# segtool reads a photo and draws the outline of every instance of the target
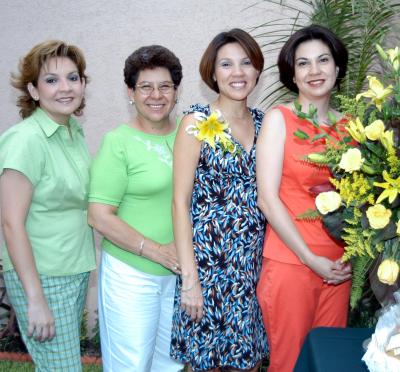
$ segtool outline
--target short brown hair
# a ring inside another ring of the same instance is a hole
[[[173,52],[165,47],[158,45],[151,45],[149,46],[144,46],[134,51],[125,61],[124,74],[124,80],[126,85],[130,88],[134,90],[136,85],[139,74],[142,70],[149,69],[153,69],[159,67],[166,68],[170,73],[170,74],[176,90],[182,79],[182,67],[180,62]]]
[[[331,31],[327,28],[320,25],[313,24],[311,25],[300,29],[290,36],[282,48],[278,57],[278,65],[281,83],[290,90],[295,93],[299,92],[296,84],[294,83],[293,78],[295,74],[295,55],[297,47],[302,43],[312,40],[319,40],[329,47],[331,53],[336,65],[339,69],[336,81],[335,86],[339,87],[341,81],[345,76],[347,68],[348,58],[348,52],[343,42]]]
[[[39,44],[33,47],[26,56],[21,59],[19,65],[19,74],[11,74],[11,84],[23,93],[17,99],[17,105],[20,109],[19,113],[22,118],[29,117],[35,110],[39,106],[39,102],[32,99],[27,87],[30,82],[36,87],[41,68],[52,58],[61,57],[69,58],[77,66],[79,77],[87,83],[89,78],[85,75],[86,63],[82,51],[77,47],[58,40],[51,40]],[[85,105],[85,101],[83,97],[80,107],[73,113],[80,115]]]
[[[255,69],[261,73],[264,66],[264,58],[260,47],[251,35],[241,29],[235,28],[229,31],[220,33],[214,37],[202,56],[199,68],[200,74],[204,82],[213,90],[219,94],[219,89],[217,83],[214,79],[216,57],[220,48],[225,45],[231,43],[238,43],[244,50],[251,61]]]

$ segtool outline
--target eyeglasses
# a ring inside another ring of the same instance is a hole
[[[175,84],[171,83],[161,83],[160,85],[156,86],[146,82],[146,83],[139,84],[135,85],[135,88],[138,88],[139,92],[143,95],[147,96],[152,94],[154,90],[154,89],[158,89],[158,91],[162,94],[168,94],[172,92],[175,88]]]

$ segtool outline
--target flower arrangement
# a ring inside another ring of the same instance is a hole
[[[223,150],[232,153],[232,154],[236,152],[236,145],[232,142],[231,132],[229,125],[224,119],[220,111],[219,110],[215,110],[208,116],[201,112],[195,112],[194,115],[196,123],[187,127],[186,132],[195,136],[199,141],[203,141],[207,143],[215,149],[217,143],[219,143]]]
[[[298,218],[322,218],[324,224],[332,236],[343,241],[345,245],[344,261],[351,260],[353,267],[353,282],[351,305],[353,309],[361,297],[366,274],[372,264],[378,257],[382,260],[377,271],[378,279],[383,283],[391,285],[397,281],[400,261],[400,172],[399,143],[400,105],[400,48],[385,50],[377,46],[378,53],[383,61],[384,71],[381,80],[374,76],[368,76],[369,89],[353,98],[342,96],[337,97],[348,120],[343,133],[335,122],[332,123],[338,135],[334,138],[328,135],[316,121],[316,111],[312,106],[308,114],[302,113],[300,107],[296,107],[297,115],[308,120],[319,128],[319,133],[312,139],[306,138],[299,130],[294,133],[297,137],[313,141],[320,138],[325,138],[326,147],[322,153],[309,154],[303,159],[309,162],[328,166],[334,175],[330,180],[333,186],[331,190],[319,193],[316,198],[317,214],[309,211]]]

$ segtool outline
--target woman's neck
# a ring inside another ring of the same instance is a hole
[[[162,120],[158,122],[154,122],[147,119],[138,115],[130,121],[130,126],[143,132],[149,134],[161,135],[165,135],[171,133],[175,128],[174,124],[170,121],[169,117]]]
[[[238,101],[227,99],[220,95],[211,105],[212,109],[216,109],[220,110],[222,114],[228,115],[232,118],[242,119],[248,116],[247,100]]]

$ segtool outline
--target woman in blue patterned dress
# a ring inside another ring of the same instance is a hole
[[[175,239],[182,272],[176,291],[171,348],[172,357],[188,365],[190,371],[218,371],[222,368],[226,371],[256,371],[267,351],[267,342],[256,297],[256,285],[261,267],[264,219],[256,205],[255,158],[255,144],[263,116],[262,111],[247,108],[247,97],[253,91],[263,67],[264,62],[261,50],[253,38],[243,30],[235,29],[217,34],[204,53],[200,65],[200,73],[205,83],[220,95],[212,104],[191,106],[183,119],[176,139],[174,151],[174,195],[173,210]]]

